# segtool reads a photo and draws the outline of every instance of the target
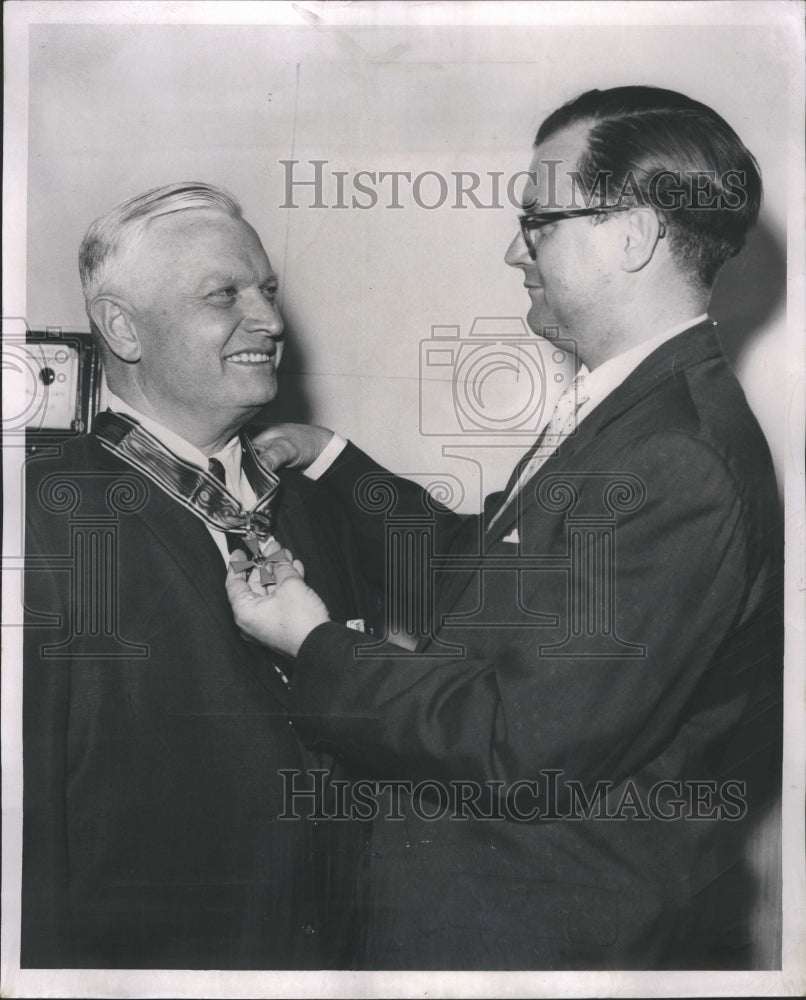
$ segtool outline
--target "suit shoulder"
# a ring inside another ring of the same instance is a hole
[[[95,465],[91,443],[86,437],[79,437],[57,445],[47,446],[36,445],[26,456],[24,471],[26,495],[26,513],[29,520],[53,506],[46,501],[42,504],[44,496],[52,494],[54,503],[57,508],[61,499],[69,505],[68,493],[79,477],[84,477]]]
[[[25,469],[26,477],[29,482],[41,479],[48,475],[55,473],[85,472],[98,467],[98,459],[97,446],[93,440],[84,435],[58,444],[42,446],[36,445],[26,454]]]
[[[625,438],[635,442],[651,440],[658,441],[660,436],[677,435],[676,448],[699,451],[704,462],[710,452],[712,461],[724,464],[732,477],[741,482],[749,478],[757,485],[765,480],[775,488],[775,477],[769,447],[738,380],[722,355],[684,369],[673,372],[618,418],[618,424]]]
[[[332,520],[343,515],[343,505],[327,488],[326,484],[312,480],[299,471],[285,469],[278,472],[282,487],[281,503],[292,504],[302,508],[309,518],[324,518]]]
[[[760,559],[764,551],[780,549],[782,534],[781,511],[774,468],[767,443],[735,377],[725,363],[720,370],[682,373],[651,393],[620,422],[622,433],[611,425],[611,447],[607,449],[608,470],[619,468],[637,475],[666,513],[709,509],[739,526]]]
[[[109,502],[114,506],[119,503],[128,509],[136,498],[149,496],[149,482],[137,471],[113,456],[106,453],[93,437],[81,436],[57,446],[35,448],[25,459],[25,510],[29,527],[52,520],[60,521],[79,510],[82,516],[89,515],[109,516]]]

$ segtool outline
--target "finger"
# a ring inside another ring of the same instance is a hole
[[[305,576],[305,571],[304,564],[299,560],[294,558],[293,554],[289,549],[284,549],[284,553],[288,559],[289,562],[303,580]]]
[[[275,579],[278,586],[291,579],[303,580],[302,573],[296,569],[292,562],[277,563],[273,568]]]
[[[248,569],[246,566],[248,559],[244,555],[236,550],[231,555],[231,560],[227,565],[227,584],[238,585],[244,584],[248,575]],[[244,567],[239,569],[239,558]]]
[[[265,544],[262,550],[265,556],[273,555],[283,551],[282,547],[278,541],[272,538],[270,541]]]
[[[252,443],[257,447],[264,447],[269,444],[276,438],[284,436],[286,423],[277,423],[264,426],[258,431],[250,436]]]
[[[230,567],[227,574],[225,582],[226,589],[229,600],[233,605],[237,600],[242,600],[244,595],[250,594],[250,588],[246,579],[246,575],[237,573]]]
[[[287,465],[294,466],[299,456],[299,451],[293,440],[289,438],[286,429],[285,424],[266,429],[251,440],[262,465],[271,470]]]
[[[245,562],[249,562],[251,558],[243,549],[239,547],[230,552],[230,558],[228,564],[228,569],[233,569],[233,563]],[[240,570],[236,572],[243,572]]]
[[[284,445],[282,441],[278,440],[269,444],[268,446],[256,449],[259,461],[262,466],[268,470],[272,471],[285,465],[291,460],[293,454],[288,447]]]
[[[255,569],[249,574],[248,585],[251,592],[262,597],[265,593],[264,585],[260,575],[259,570]]]
[[[293,555],[287,550],[281,548],[277,545],[276,549],[270,552],[267,550],[265,554],[266,556],[266,562],[271,566],[293,562]]]

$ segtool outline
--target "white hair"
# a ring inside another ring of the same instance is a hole
[[[125,249],[138,239],[148,224],[155,218],[181,211],[193,209],[213,208],[223,211],[234,218],[242,218],[242,208],[233,196],[223,188],[201,182],[181,182],[153,189],[129,199],[97,219],[91,224],[82,242],[79,253],[79,270],[87,311],[96,297],[108,287]]]

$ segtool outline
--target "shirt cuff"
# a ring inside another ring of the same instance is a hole
[[[319,479],[329,468],[347,445],[347,441],[335,432],[332,438],[320,454],[308,468],[303,470],[303,474],[314,481]]]

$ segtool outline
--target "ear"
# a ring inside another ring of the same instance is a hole
[[[665,237],[666,227],[653,210],[646,207],[636,207],[625,214],[626,233],[624,237],[622,263],[622,269],[628,272],[634,272],[642,269],[654,256],[659,240]]]
[[[94,299],[89,308],[90,316],[110,351],[118,358],[129,363],[137,362],[140,358],[142,351],[140,340],[131,314],[131,310],[125,301],[114,295],[104,295]]]

